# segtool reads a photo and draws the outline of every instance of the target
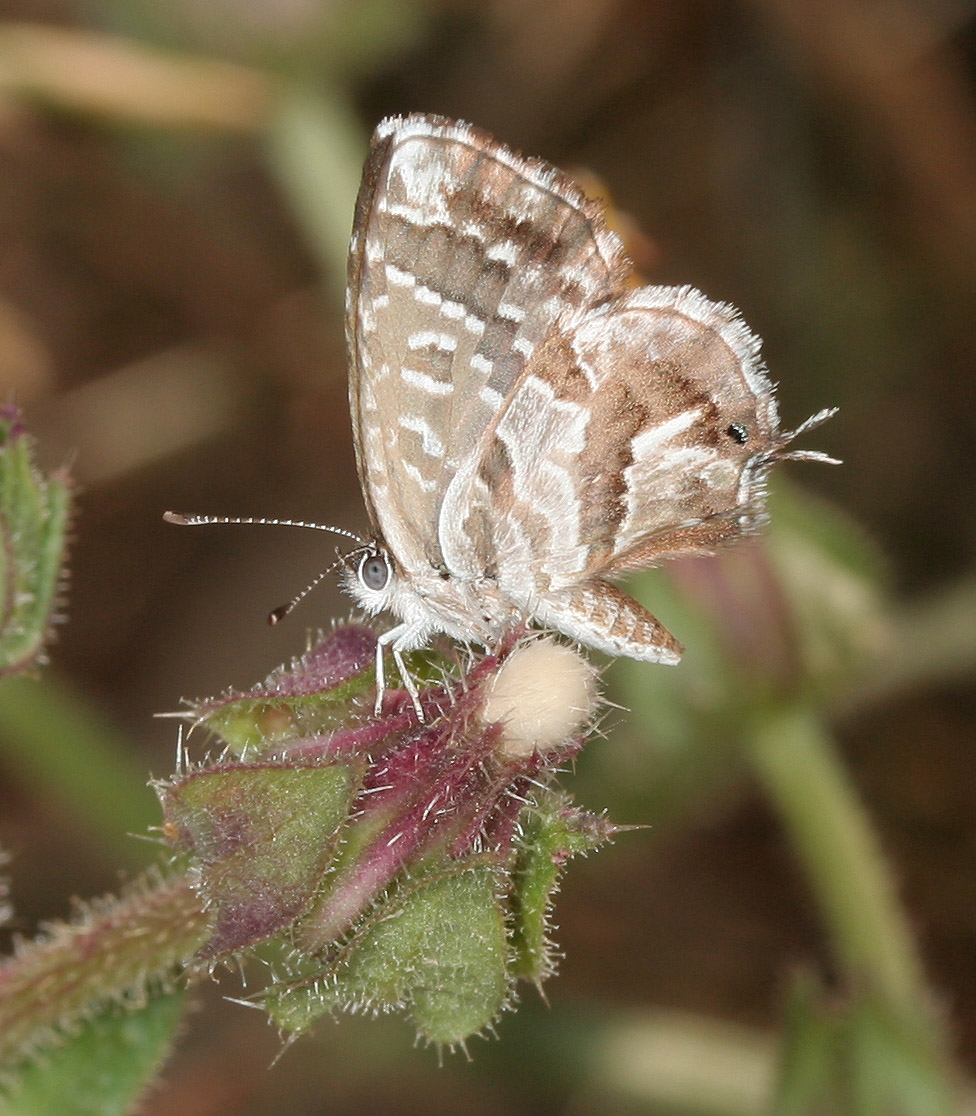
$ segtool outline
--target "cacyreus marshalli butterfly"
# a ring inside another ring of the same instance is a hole
[[[372,534],[345,562],[344,586],[367,613],[392,612],[400,622],[378,637],[376,710],[385,690],[384,651],[389,646],[419,717],[422,706],[402,656],[439,634],[492,647],[511,626],[527,621],[610,655],[677,664],[683,648],[655,617],[612,582],[622,575],[680,555],[705,554],[762,526],[768,468],[778,459],[834,460],[816,451],[787,451],[788,443],[835,413],[824,409],[793,431],[780,431],[773,386],[760,359],[760,343],[730,305],[710,301],[692,287],[634,286],[633,269],[617,236],[605,226],[602,209],[561,172],[542,160],[525,158],[467,124],[420,114],[384,120],[374,134],[357,203],[349,257],[346,314],[351,406],[358,469]],[[169,516],[183,523],[218,522],[214,517]]]

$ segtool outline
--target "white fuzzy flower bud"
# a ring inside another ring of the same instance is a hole
[[[487,724],[499,723],[504,727],[497,749],[504,758],[517,759],[531,755],[535,751],[546,752],[564,745],[591,721],[599,700],[595,668],[574,649],[549,639],[541,638],[520,645],[507,658],[495,676],[485,696],[480,718]]]

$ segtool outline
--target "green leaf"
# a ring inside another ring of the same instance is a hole
[[[56,613],[63,572],[70,507],[70,486],[65,473],[45,480],[33,465],[33,443],[24,428],[18,410],[10,406],[0,406],[0,676],[27,669],[40,659]]]
[[[202,712],[205,726],[218,735],[238,757],[254,759],[306,735],[336,731],[349,722],[349,700],[363,691],[371,680],[371,676],[313,695],[292,696],[273,699],[231,695],[218,701],[207,703],[212,709],[206,713],[201,705],[195,712]]]
[[[146,786],[146,772],[131,738],[118,731],[98,708],[78,692],[55,670],[38,679],[23,675],[0,678],[0,751],[6,771],[14,771],[54,811],[88,834],[93,851],[117,868],[121,859],[139,869],[145,865],[149,854],[146,845],[127,836],[142,833],[158,820],[158,808]]]
[[[841,510],[779,477],[770,499],[772,526],[768,540],[769,553],[786,597],[796,633],[802,676],[808,690],[825,697],[849,686],[852,679],[873,666],[890,638],[887,570],[877,547],[860,526]]]
[[[572,807],[568,796],[549,791],[538,793],[537,808],[527,812],[523,824],[524,835],[519,844],[519,853],[513,874],[512,910],[513,976],[540,983],[553,971],[552,944],[548,936],[551,910],[560,875],[567,860],[572,856],[590,851],[611,838],[616,829],[605,817],[583,812]]]
[[[786,700],[830,701],[871,669],[887,639],[884,568],[873,544],[846,515],[777,475],[771,492],[769,528],[758,538],[745,540],[710,558],[682,559],[631,578],[628,588],[687,648],[677,668],[665,668],[620,658],[607,672],[612,698],[633,712],[619,729],[629,746],[586,755],[585,766],[602,780],[599,792],[610,797],[614,814],[631,813],[660,831],[742,776],[743,729],[757,709]]]
[[[216,917],[212,937],[199,953],[204,958],[215,958],[264,940],[295,921],[305,911],[334,854],[340,829],[348,818],[351,802],[361,783],[362,765],[352,762],[310,767],[279,767],[260,765],[195,772],[161,789],[165,828],[176,848],[188,855],[199,876],[199,890]]]
[[[841,1045],[843,1060],[842,1077],[851,1081],[847,1111],[873,1116],[950,1116],[958,1110],[949,1084],[948,1065],[939,1049],[943,1044],[929,1018],[929,1006],[921,1002],[917,1017],[912,1019],[897,1015],[875,995],[865,994],[855,1000]]]
[[[406,1010],[423,1036],[432,1043],[454,1045],[491,1024],[505,1003],[509,985],[506,962],[507,947],[503,913],[497,896],[498,867],[485,857],[459,864],[456,871],[399,890],[397,899],[381,909],[368,927],[336,962],[301,983],[272,992],[267,1004],[272,1019],[290,1032],[304,1032],[323,1014],[344,1010]]]
[[[168,1053],[185,1007],[185,993],[172,991],[152,995],[146,1004],[131,1011],[114,1005],[84,1024],[60,1045],[25,1066],[3,1101],[3,1116],[123,1116],[133,1110],[142,1094],[150,1085]]]
[[[835,1055],[837,1042],[836,1021],[817,1003],[822,990],[811,974],[803,973],[793,982],[787,1004],[782,1048],[776,1091],[775,1111],[782,1116],[805,1116],[808,1112],[823,1110],[826,1114],[836,1109],[836,1068]]]
[[[192,704],[192,720],[203,723],[229,746],[236,756],[253,760],[284,746],[293,746],[298,738],[333,732],[349,726],[350,705],[374,680],[376,634],[362,625],[349,624],[335,631],[288,664],[276,670],[263,681],[245,691],[230,690],[219,697],[199,701]]]
[[[345,280],[349,233],[349,216],[353,211],[359,183],[365,140],[355,116],[342,96],[334,91],[322,91],[294,82],[285,89],[272,120],[268,140],[270,165],[324,274],[332,279],[335,290],[340,290]]]

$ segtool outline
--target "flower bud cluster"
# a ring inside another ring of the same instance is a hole
[[[544,638],[513,634],[498,652],[476,660],[460,680],[422,687],[422,723],[404,691],[388,692],[381,716],[371,710],[375,634],[354,623],[337,630],[257,688],[194,705],[192,717],[216,734],[224,746],[219,760],[189,768],[159,787],[169,842],[189,863],[195,884],[212,915],[212,932],[199,957],[207,963],[261,947],[277,976],[262,998],[274,1019],[287,1031],[303,1031],[322,1013],[343,1009],[408,1011],[425,1038],[450,1045],[487,1026],[511,999],[516,977],[539,982],[551,973],[553,952],[547,934],[551,896],[564,860],[608,840],[615,830],[604,818],[578,811],[554,785],[554,773],[577,754],[593,721],[598,698],[593,670],[575,651]]]

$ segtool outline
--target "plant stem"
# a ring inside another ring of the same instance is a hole
[[[122,861],[139,872],[146,866],[150,852],[144,844],[125,838],[125,834],[142,834],[158,817],[158,806],[146,785],[145,769],[133,759],[132,741],[112,728],[99,713],[63,680],[50,673],[43,680],[14,676],[0,680],[0,751],[7,766],[41,795],[56,802],[59,811],[89,837],[93,853],[102,854],[113,866]]]
[[[886,862],[864,810],[834,750],[831,738],[814,714],[800,707],[768,709],[756,720],[748,751],[755,769],[783,823],[805,870],[832,939],[838,961],[853,986],[867,985],[904,1018],[919,1018],[929,1000],[921,965]]]
[[[150,987],[171,984],[179,966],[192,957],[208,933],[208,918],[185,876],[162,877],[150,873],[119,898],[104,899],[82,910],[75,922],[53,925],[45,939],[24,946],[0,966],[0,1066],[13,1066],[38,1046],[47,1044],[55,1030],[67,1028],[102,1005],[113,1002],[137,1005],[144,1001]]]

